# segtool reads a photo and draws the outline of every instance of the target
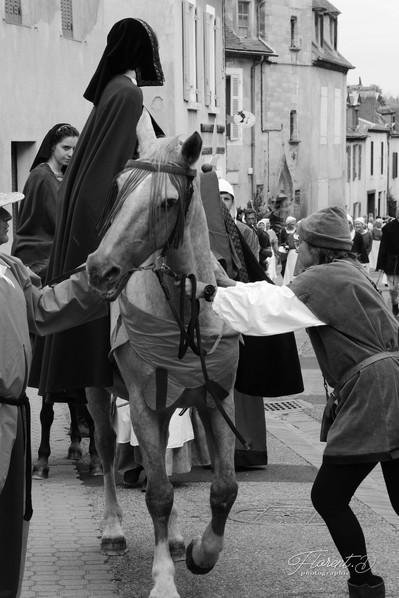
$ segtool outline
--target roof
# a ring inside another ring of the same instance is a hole
[[[237,36],[232,27],[232,24],[229,23],[227,18],[224,26],[225,34],[225,48],[226,52],[231,53],[247,55],[260,55],[277,56],[273,49],[260,39],[251,37],[245,38],[241,38]]]
[[[339,10],[335,7],[327,0],[313,0],[312,5],[312,9],[315,10],[323,11],[328,13],[337,14],[335,15],[341,14]]]
[[[354,131],[350,129],[347,129],[346,132],[346,138],[348,141],[353,140],[358,140],[365,139],[369,136],[365,133],[360,131]]]
[[[337,51],[331,49],[325,42],[322,48],[316,44],[312,42],[312,60],[314,65],[341,71],[346,73],[350,69],[356,68],[348,61]]]

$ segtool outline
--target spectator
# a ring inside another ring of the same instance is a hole
[[[364,262],[364,267],[368,273],[370,268],[369,262],[370,258],[369,257],[372,247],[373,240],[372,235],[367,226],[364,217],[357,217],[354,222],[354,227],[356,231],[362,235],[364,248],[367,254],[368,260],[367,262]]]
[[[363,238],[360,232],[354,228],[353,218],[347,213],[347,217],[349,225],[352,241],[352,251],[356,256],[360,263],[364,264],[368,264],[369,260],[368,255],[364,246]]]
[[[279,254],[281,262],[281,275],[284,279],[284,277],[289,251],[295,250],[294,236],[293,238],[296,228],[296,218],[292,216],[288,216],[285,223],[285,227],[281,229],[278,239],[279,249]],[[290,242],[287,241],[290,236]]]
[[[376,217],[373,227],[371,231],[373,242],[371,251],[369,255],[370,267],[372,270],[376,270],[377,261],[382,235],[382,219]]]
[[[399,207],[396,208],[396,218],[382,227],[382,234],[377,263],[377,270],[381,270],[386,274],[392,307],[392,311],[395,316],[399,315],[398,299],[399,279]]]

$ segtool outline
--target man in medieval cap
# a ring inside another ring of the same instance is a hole
[[[40,278],[29,269],[17,258],[0,252],[0,598],[16,598],[20,596],[25,560],[29,523],[32,514],[31,493],[30,420],[29,402],[25,394],[32,357],[30,334],[39,334],[43,335],[60,331],[82,323],[103,317],[108,311],[107,306],[89,285],[86,272],[79,272],[69,279],[53,287],[38,288],[41,284]],[[0,193],[0,245],[7,243],[11,214],[5,207],[22,200],[25,195],[15,193]]]
[[[333,206],[319,211],[300,221],[298,229],[299,240],[296,276],[288,286],[273,286],[263,281],[245,284],[221,276],[217,283],[227,288],[219,288],[212,294],[208,285],[204,296],[202,283],[198,285],[197,297],[212,301],[214,310],[235,329],[247,335],[269,335],[298,330],[306,327],[325,380],[334,390],[328,401],[323,420],[321,440],[326,441],[322,464],[313,486],[311,495],[314,507],[325,521],[350,575],[348,585],[350,598],[385,598],[384,580],[372,572],[361,527],[349,504],[357,488],[380,461],[389,497],[395,512],[399,514],[399,372],[398,323],[352,251],[352,241],[346,213],[340,206]]]

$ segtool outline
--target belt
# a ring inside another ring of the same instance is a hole
[[[26,424],[23,427],[25,446],[25,476],[26,480],[25,489],[25,507],[24,520],[29,522],[33,514],[32,503],[32,470],[31,447],[31,414],[29,400],[26,394],[24,393],[17,399],[0,397],[0,403],[17,406],[21,409],[22,422]]]
[[[356,365],[347,372],[343,376],[338,384],[334,389],[333,393],[335,396],[337,398],[341,389],[354,375],[370,365],[378,361],[389,358],[399,358],[399,351],[388,351],[384,352],[378,353],[367,358]]]

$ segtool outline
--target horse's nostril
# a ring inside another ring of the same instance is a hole
[[[113,266],[106,272],[105,277],[109,280],[115,280],[119,278],[121,270],[119,267],[115,266]]]

